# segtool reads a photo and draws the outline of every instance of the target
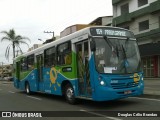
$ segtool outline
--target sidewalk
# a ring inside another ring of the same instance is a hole
[[[160,78],[153,79],[149,78],[145,78],[144,81],[144,87],[145,85],[144,90],[144,95],[156,95],[160,96]]]

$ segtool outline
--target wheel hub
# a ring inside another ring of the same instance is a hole
[[[73,91],[70,87],[67,91],[67,97],[70,99],[72,99],[73,95]]]

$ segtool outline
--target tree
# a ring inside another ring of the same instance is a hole
[[[7,31],[2,31],[1,33],[5,35],[1,38],[1,42],[5,41],[9,41],[10,43],[7,47],[5,53],[6,60],[7,58],[9,60],[10,49],[12,46],[13,50],[13,58],[15,58],[15,50],[16,48],[21,50],[19,51],[22,53],[23,53],[21,48],[20,45],[21,44],[26,44],[29,48],[29,46],[25,40],[31,41],[30,40],[30,39],[26,37],[20,36],[22,35],[17,35],[15,34],[15,30],[14,29],[10,29],[7,33]]]

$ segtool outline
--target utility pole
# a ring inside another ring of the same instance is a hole
[[[54,31],[44,31],[44,33],[52,33],[53,35],[53,39],[54,37]]]

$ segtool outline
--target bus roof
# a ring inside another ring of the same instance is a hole
[[[46,49],[51,47],[55,45],[57,45],[61,43],[66,42],[70,40],[86,34],[90,35],[91,34],[90,31],[91,28],[110,28],[122,30],[129,31],[129,30],[122,28],[117,27],[103,26],[89,26],[91,27],[87,27],[83,29],[82,29],[71,34],[61,38],[57,40],[50,43],[45,44],[42,46],[38,48],[31,51],[25,53],[21,55],[16,57],[16,58],[13,59],[16,60],[25,56],[30,55],[36,53],[38,53],[45,50]]]

